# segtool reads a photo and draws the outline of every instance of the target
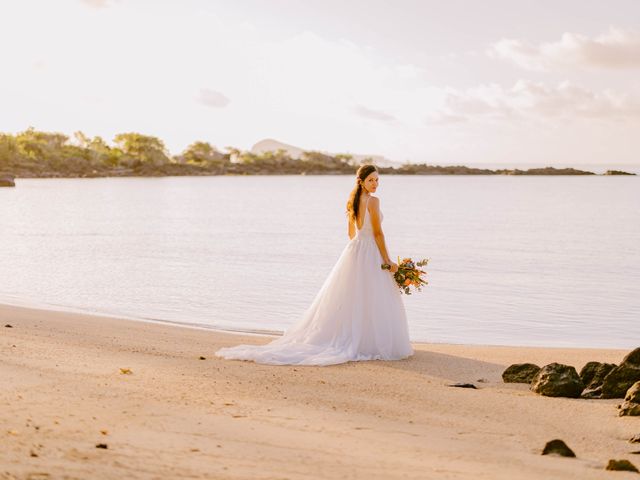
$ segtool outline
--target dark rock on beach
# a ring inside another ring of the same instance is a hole
[[[640,381],[640,348],[636,348],[625,357],[619,366],[613,369],[605,378],[602,387],[602,398],[623,398],[628,390],[635,382]]]
[[[531,385],[531,390],[544,396],[578,398],[584,389],[584,385],[577,372],[573,366],[569,366],[556,363],[552,363],[543,367],[534,378]]]
[[[590,382],[586,382],[584,378],[589,378],[589,373],[583,377],[581,370],[581,377],[586,387],[582,394],[582,398],[592,399],[601,398],[602,392],[602,386],[605,378],[613,369],[617,367],[615,364],[603,363],[599,363],[591,377]],[[596,363],[598,362],[588,362],[591,363]]]
[[[477,388],[474,384],[470,383],[454,383],[456,384],[451,384],[447,385],[450,387],[467,388],[473,389],[477,389]]]
[[[565,444],[565,442],[559,439],[556,439],[551,441],[546,444],[543,450],[542,455],[557,455],[567,457],[576,457],[575,453]]]
[[[632,463],[627,460],[623,459],[622,460],[618,460],[610,459],[606,467],[606,470],[617,471],[627,471],[636,472],[640,473],[636,467]]]
[[[591,361],[584,365],[579,374],[579,375],[584,384],[585,385],[589,385],[594,377],[597,370],[601,364],[601,362]]]
[[[620,407],[619,416],[640,416],[640,381],[637,381],[627,392],[623,403]]]
[[[640,443],[640,433],[635,435],[631,438],[629,440],[630,443]]]
[[[535,376],[537,375],[541,368],[535,364],[527,363],[521,364],[513,364],[506,369],[502,374],[502,378],[505,383],[525,383],[530,384]]]

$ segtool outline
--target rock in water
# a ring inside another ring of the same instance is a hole
[[[565,442],[559,439],[556,439],[551,441],[546,444],[543,450],[542,455],[557,455],[567,457],[576,457],[575,453],[565,444]]]
[[[506,369],[502,374],[502,376],[504,383],[525,383],[529,384],[540,370],[540,367],[534,364],[528,363],[521,364],[513,364]]]
[[[640,473],[636,467],[632,463],[627,460],[623,459],[621,460],[617,460],[611,459],[606,467],[606,470],[621,471],[628,471]]]
[[[640,348],[636,348],[625,357],[619,366],[613,369],[605,378],[602,387],[602,398],[623,398],[628,390],[635,382],[640,381]]]
[[[578,398],[585,387],[574,367],[556,363],[552,363],[543,367],[533,380],[531,386],[531,390],[544,396]]]
[[[637,381],[627,392],[623,403],[620,407],[619,416],[640,416],[640,381]]]
[[[595,371],[590,383],[585,383],[586,387],[582,394],[582,398],[601,398],[602,392],[602,386],[605,378],[613,369],[617,367],[615,364],[604,363],[600,363]]]
[[[15,187],[14,177],[12,176],[4,175],[0,175],[0,187]]]

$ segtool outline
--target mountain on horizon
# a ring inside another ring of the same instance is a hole
[[[291,158],[300,159],[307,150],[272,139],[263,139],[251,147],[251,152],[255,154],[261,154],[270,151],[275,152],[279,150],[284,150]],[[353,154],[349,153],[357,164],[369,158],[375,165],[383,167],[399,167],[400,164],[387,159],[383,156],[379,155],[375,155]],[[321,153],[332,156],[337,155],[333,153],[322,151]]]

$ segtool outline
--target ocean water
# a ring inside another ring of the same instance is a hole
[[[308,307],[348,240],[344,205],[354,180],[352,176],[252,176],[238,177],[101,178],[97,179],[17,179],[15,188],[0,189],[0,302],[98,313],[240,331],[279,332],[295,322]],[[427,289],[405,298],[412,340],[469,344],[599,347],[640,347],[640,177],[381,176],[379,191],[386,239],[392,256],[430,257]]]

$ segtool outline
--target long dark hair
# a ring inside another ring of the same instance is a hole
[[[376,166],[372,164],[366,164],[360,166],[356,173],[356,185],[350,194],[347,204],[347,214],[350,220],[357,224],[360,199],[363,187],[362,184],[368,175],[377,170]]]

